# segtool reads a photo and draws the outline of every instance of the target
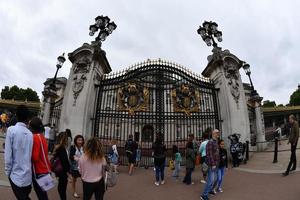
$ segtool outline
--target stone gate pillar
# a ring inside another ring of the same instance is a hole
[[[236,56],[232,54],[227,50],[222,51],[219,47],[213,49],[213,54],[207,57],[209,62],[206,68],[202,73],[203,76],[208,77],[212,80],[218,90],[217,94],[219,103],[219,113],[221,121],[222,133],[223,138],[228,142],[227,138],[229,134],[237,133],[241,134],[241,141],[244,142],[248,139],[250,142],[250,126],[247,103],[246,101],[244,89],[239,70],[242,67],[243,61],[239,60]]]
[[[83,46],[77,49],[68,55],[72,65],[66,87],[64,95],[62,110],[60,120],[60,125],[59,130],[63,131],[67,128],[71,130],[73,136],[78,134],[82,134],[83,136],[88,138],[93,135],[92,130],[92,119],[95,113],[96,95],[96,89],[95,84],[98,84],[101,79],[102,75],[110,72],[111,68],[107,59],[104,51],[98,46],[96,46],[85,43]]]
[[[262,109],[261,108],[261,102],[263,98],[258,95],[257,96],[251,97],[250,96],[249,102],[251,105],[255,110],[255,122],[256,128],[256,143],[257,151],[262,151],[266,149],[267,145],[265,142],[266,141],[265,136],[264,118]]]

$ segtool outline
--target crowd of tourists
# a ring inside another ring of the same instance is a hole
[[[5,172],[8,177],[12,189],[14,194],[18,200],[28,200],[33,186],[35,193],[39,200],[48,200],[47,191],[55,186],[55,182],[50,173],[54,172],[58,181],[57,190],[61,200],[67,200],[67,188],[68,182],[71,182],[71,186],[74,198],[80,198],[76,191],[76,182],[79,177],[81,178],[83,187],[83,200],[90,200],[94,194],[95,200],[102,200],[105,192],[104,179],[107,168],[107,164],[101,142],[98,138],[91,138],[85,142],[82,135],[76,135],[72,144],[72,135],[69,129],[56,135],[51,128],[44,127],[40,118],[34,117],[29,120],[28,117],[29,112],[27,106],[19,106],[16,113],[17,121],[16,125],[8,127],[5,142]]]
[[[57,190],[61,200],[67,200],[67,186],[70,182],[73,198],[80,198],[77,192],[76,184],[79,178],[82,182],[83,200],[90,200],[94,194],[95,200],[102,200],[106,189],[107,175],[108,170],[118,175],[118,167],[120,160],[116,139],[111,141],[109,150],[105,153],[100,139],[93,137],[86,141],[82,135],[77,135],[72,139],[71,130],[67,129],[64,131],[56,134],[55,126],[44,126],[40,118],[34,117],[28,120],[28,110],[26,106],[19,106],[16,113],[17,123],[7,129],[5,144],[5,172],[8,177],[14,194],[18,200],[25,200],[30,199],[30,194],[33,186],[35,193],[39,200],[47,200],[48,196],[47,191],[56,186],[50,172],[53,172],[58,180]],[[203,191],[199,197],[203,200],[208,200],[210,195],[215,195],[223,192],[222,185],[226,169],[228,169],[228,156],[224,141],[220,137],[220,131],[208,129],[203,134],[200,146],[196,141],[193,134],[189,135],[184,151],[180,151],[179,146],[173,145],[172,152],[172,158],[168,166],[173,170],[172,177],[178,181],[181,178],[184,185],[193,185],[192,177],[196,164],[200,162],[200,168],[203,177],[201,181],[204,185]],[[158,186],[166,184],[165,179],[165,168],[167,160],[167,148],[163,141],[163,134],[157,132],[155,141],[152,145],[152,156],[154,165],[155,177],[154,185]],[[133,135],[130,134],[128,139],[125,144],[125,150],[128,161],[128,172],[129,176],[133,175],[135,166],[139,166],[141,159],[141,145],[133,139]],[[299,134],[299,126],[294,116],[292,114],[289,119],[292,126],[289,142],[291,146],[292,153],[290,162],[284,176],[286,176],[292,171],[296,169],[296,150]],[[181,167],[183,160],[185,156],[185,177],[180,177]]]

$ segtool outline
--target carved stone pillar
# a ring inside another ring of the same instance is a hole
[[[59,131],[63,131],[68,128],[70,129],[73,135],[81,134],[87,138],[93,135],[92,130],[92,119],[94,115],[95,111],[96,95],[96,89],[95,84],[98,84],[103,74],[109,73],[111,69],[107,59],[104,51],[99,48],[99,46],[96,46],[85,43],[83,46],[77,49],[73,52],[68,55],[70,61],[73,63],[70,73],[64,95],[63,105],[61,114]]]
[[[249,102],[254,109],[255,109],[255,113],[256,137],[256,143],[257,151],[263,151],[266,149],[267,145],[267,143],[265,143],[265,132],[264,119],[263,112],[261,106],[262,97],[257,96],[255,97],[251,97],[249,100]]]
[[[214,82],[216,88],[219,89],[217,93],[218,97],[219,105],[219,111],[220,117],[222,121],[222,136],[228,143],[227,136],[234,133],[238,133],[241,134],[241,141],[244,142],[248,139],[250,142],[250,126],[247,103],[246,101],[245,94],[239,70],[242,66],[243,62],[234,55],[227,50],[222,51],[220,48],[214,48],[212,55],[207,58],[209,62],[206,68],[202,73],[203,76],[208,77]]]

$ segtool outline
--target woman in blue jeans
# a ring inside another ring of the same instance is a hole
[[[164,178],[164,171],[166,159],[166,154],[165,156],[166,149],[165,145],[162,142],[162,138],[161,134],[158,134],[155,142],[152,147],[153,151],[154,162],[155,168],[155,172],[156,178],[155,185],[158,186],[159,186],[159,184],[163,185],[165,183]],[[162,180],[161,181],[161,182],[158,181]]]
[[[226,151],[224,140],[219,140],[219,150],[220,160],[217,172],[217,192],[223,192],[223,191],[221,187],[223,180],[223,179],[225,172],[225,168],[228,168],[228,164],[227,149]]]

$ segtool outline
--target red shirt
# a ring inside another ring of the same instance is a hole
[[[48,146],[45,137],[41,134],[35,133],[37,134],[33,134],[33,140],[32,159],[32,163],[36,174],[42,174],[49,173],[50,167],[50,163],[48,157]],[[45,157],[44,156],[42,151],[41,144],[43,145],[43,146]],[[46,156],[46,160],[45,162],[45,158]],[[47,166],[46,164],[47,161]]]

